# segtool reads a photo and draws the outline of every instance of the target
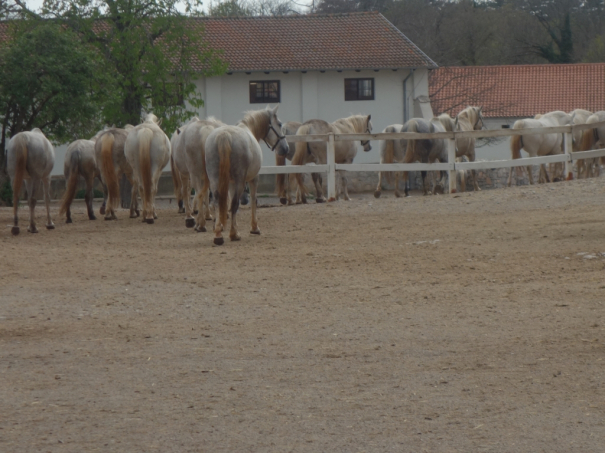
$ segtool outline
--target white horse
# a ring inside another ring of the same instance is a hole
[[[605,148],[605,127],[604,125],[590,129],[587,129],[583,131],[581,142],[579,150],[584,151],[595,149]],[[605,121],[605,111],[598,111],[587,118],[586,122],[587,124]],[[601,157],[600,159],[594,159],[595,171],[595,176],[599,176],[600,172],[600,165],[605,163],[605,158]]]
[[[155,198],[157,191],[158,183],[162,170],[169,163],[171,151],[169,139],[159,126],[157,117],[151,113],[146,116],[144,122],[130,130],[124,145],[124,154],[133,171],[134,186],[138,187],[142,199],[143,209],[143,221],[152,225],[157,217],[155,210]]]
[[[371,115],[354,115],[349,117],[339,119],[332,123],[317,119],[307,121],[297,130],[297,135],[333,134],[361,134],[366,133],[371,134],[372,130]],[[327,164],[327,142],[297,142],[295,154],[292,159],[292,165],[303,165],[310,161],[320,164]],[[338,141],[334,143],[335,163],[352,163],[357,153],[358,148],[355,141]],[[295,175],[301,195],[302,202],[306,204],[306,192],[301,173]],[[341,177],[344,200],[350,200],[348,193],[347,180],[344,171],[338,171]],[[316,202],[326,202],[321,185],[316,183]],[[369,141],[361,141],[364,151],[371,151],[371,146]],[[336,196],[338,200],[338,191]]]
[[[399,163],[403,163],[407,146],[407,140],[403,139],[388,139],[379,141],[380,153],[380,164]],[[399,191],[399,180],[402,172],[386,172],[386,178],[388,182],[394,181],[395,188],[394,193],[396,197],[400,197],[401,195]],[[399,124],[394,124],[386,127],[382,132],[385,133],[398,133],[402,132],[403,125]],[[377,187],[374,193],[374,197],[377,198],[381,197],[383,172],[378,172],[378,182]]]
[[[510,145],[511,149],[512,159],[516,159],[521,158],[520,149],[525,150],[532,157],[562,154],[563,135],[559,133],[549,134],[517,135],[511,137]],[[526,129],[552,127],[570,125],[572,121],[571,115],[561,111],[555,111],[542,115],[538,115],[533,119],[525,119],[516,121],[513,126],[513,129]],[[544,164],[540,165],[540,172],[539,183],[550,182],[550,180]],[[534,184],[533,177],[530,164],[527,169],[530,184]],[[508,181],[508,186],[511,186],[513,172],[513,168],[511,168]]]
[[[189,172],[187,168],[183,148],[181,144],[182,133],[189,124],[200,118],[194,117],[185,124],[177,128],[170,139],[171,147],[171,154],[170,159],[171,173],[173,181],[173,185],[179,213],[187,213],[186,226],[193,227],[193,218],[190,215],[191,209],[190,204],[191,200]],[[190,216],[191,218],[191,226],[189,220]]]
[[[187,208],[186,227],[194,227],[195,232],[206,232],[206,220],[212,219],[209,207],[209,182],[206,169],[205,151],[206,141],[211,132],[218,127],[227,126],[211,116],[205,120],[196,119],[188,123],[180,135],[180,138],[177,144],[178,148],[176,160],[184,161],[185,166],[183,167],[182,163],[177,166],[182,175],[186,170],[188,174],[188,185],[194,187],[196,193],[194,203],[198,210],[197,216],[193,219],[191,208]]]
[[[7,170],[12,181],[14,225],[11,231],[13,235],[18,235],[20,231],[18,224],[18,214],[19,200],[22,184],[25,181],[30,211],[30,224],[26,231],[37,234],[34,211],[36,204],[36,191],[42,182],[47,214],[46,228],[50,230],[55,228],[50,215],[50,174],[54,165],[55,154],[53,146],[40,129],[36,128],[29,132],[21,132],[12,137],[7,146]]]
[[[236,214],[239,206],[240,198],[244,190],[246,182],[249,182],[251,199],[251,234],[260,234],[256,213],[257,203],[256,196],[258,180],[258,173],[262,164],[262,153],[259,141],[263,140],[280,155],[287,155],[289,146],[281,132],[282,125],[277,116],[278,105],[272,109],[268,107],[262,110],[248,112],[237,126],[224,126],[214,129],[207,138],[205,145],[205,154],[206,168],[215,207],[215,234],[214,243],[221,246],[224,242],[222,232],[227,220],[227,205],[230,191],[231,193],[231,222],[230,239],[234,241],[242,239],[237,230]]]
[[[288,174],[276,174],[276,188],[277,194],[280,199],[280,203],[284,205],[292,205],[293,203],[289,188],[290,184],[290,178]],[[296,150],[296,142],[288,141],[289,150],[287,156],[281,156],[275,152],[276,166],[285,166],[287,160],[290,161],[292,160]],[[295,135],[302,124],[299,122],[291,121],[283,124],[282,129],[282,134],[285,136],[291,136]],[[312,175],[313,181],[316,185],[319,184],[321,188],[322,180],[321,173],[313,173]],[[299,189],[297,190],[296,197],[296,204],[302,203]]]
[[[100,171],[97,165],[95,157],[95,143],[97,139],[104,131],[101,131],[89,140],[81,139],[72,142],[67,148],[64,160],[64,175],[66,183],[66,189],[62,201],[59,215],[66,214],[66,223],[72,223],[71,212],[70,208],[76,192],[79,174],[83,177],[86,185],[85,199],[89,220],[96,220],[93,208],[93,189],[94,179],[97,178],[102,182]],[[105,207],[107,200],[107,189],[103,183],[104,198],[103,205]]]
[[[113,220],[117,219],[115,212],[119,204],[119,179],[123,173],[132,185],[131,194],[130,217],[134,218],[139,216],[139,212],[137,200],[137,187],[133,184],[132,169],[124,154],[124,146],[128,132],[134,127],[130,125],[126,125],[124,129],[112,127],[101,131],[95,143],[95,157],[97,165],[101,174],[101,179],[107,190],[107,203],[101,207],[100,213],[105,215],[104,220]]]
[[[484,123],[482,113],[482,107],[469,106],[459,112],[454,121],[453,131],[465,131],[480,130],[484,127]],[[456,158],[461,159],[463,156],[467,156],[469,162],[475,162],[475,145],[476,139],[474,138],[456,138]],[[474,191],[480,191],[477,180],[475,170],[471,170]],[[462,184],[465,188],[465,181],[462,176]]]
[[[583,177],[588,178],[592,173],[592,166],[595,162],[595,159],[579,159],[577,162],[577,175],[578,179]],[[592,114],[592,112],[582,109],[577,109],[570,112],[573,125],[580,124],[585,124],[587,120]],[[573,129],[572,134],[573,152],[580,151],[583,132],[582,130]]]

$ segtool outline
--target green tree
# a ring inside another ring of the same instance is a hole
[[[94,133],[102,115],[102,106],[110,101],[111,77],[102,76],[102,62],[97,53],[83,44],[74,33],[54,23],[30,20],[14,22],[11,28],[12,33],[7,45],[0,49],[0,119],[2,126],[0,145],[0,179],[6,179],[4,151],[9,138],[19,132],[38,127],[54,142],[64,142],[79,136],[89,136]]]
[[[120,100],[113,108],[106,110],[107,122],[118,125],[139,124],[142,110],[152,110],[163,122],[165,130],[171,130],[195,114],[203,102],[201,95],[196,89],[195,81],[202,76],[211,76],[223,74],[228,66],[220,60],[217,52],[209,48],[203,39],[203,30],[200,22],[182,14],[176,9],[178,0],[44,0],[44,14],[58,18],[81,37],[83,41],[94,46],[105,59],[108,69],[117,75],[116,97]],[[195,4],[186,2],[186,10],[191,14],[199,14]]]

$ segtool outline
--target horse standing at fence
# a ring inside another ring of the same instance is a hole
[[[13,235],[18,235],[20,231],[18,224],[18,211],[20,194],[22,185],[25,180],[30,212],[30,223],[26,231],[37,234],[34,211],[37,202],[35,193],[42,182],[47,214],[46,228],[50,230],[55,228],[50,215],[50,174],[54,165],[55,154],[53,146],[40,129],[36,128],[31,131],[18,133],[10,139],[7,148],[7,170],[12,182],[14,224],[11,231]]]
[[[386,139],[380,141],[380,164],[403,163],[406,151],[407,144],[407,140],[403,139]],[[381,197],[383,173],[386,173],[386,178],[389,183],[392,183],[394,178],[394,184],[395,186],[394,193],[396,197],[400,197],[401,195],[399,191],[399,180],[402,172],[378,172],[378,183],[374,195],[375,199]],[[382,132],[385,133],[401,133],[404,126],[400,124],[394,124],[386,127]]]
[[[302,124],[296,135],[337,134],[371,134],[372,130],[371,115],[354,115],[346,118],[339,119],[332,123],[317,119],[308,121]],[[311,161],[320,164],[327,164],[327,142],[297,142],[295,154],[292,159],[292,165],[303,165]],[[335,141],[334,145],[335,157],[335,163],[344,164],[352,163],[357,153],[356,141]],[[295,175],[301,195],[302,203],[306,203],[306,192],[301,173]],[[344,171],[338,171],[341,177],[344,200],[350,200],[348,193],[347,180]],[[314,179],[316,190],[316,202],[326,202],[321,185]],[[361,144],[366,152],[371,150],[370,142],[362,140]],[[338,199],[338,190],[335,198]]]
[[[484,123],[482,115],[482,107],[469,106],[459,112],[454,120],[453,131],[467,131],[480,130],[484,127]],[[456,158],[460,159],[466,155],[469,162],[475,162],[475,147],[476,139],[473,137],[463,137],[455,139],[456,147]],[[475,191],[481,190],[478,185],[476,174],[474,168],[471,172],[473,187]],[[465,186],[465,181],[463,180],[462,185]]]
[[[438,138],[431,139],[407,139],[406,152],[403,162],[407,164],[415,162],[428,163],[433,163],[437,161],[443,163],[448,161],[446,139]],[[410,120],[403,125],[400,132],[427,133],[436,133],[447,132],[442,118],[437,117],[428,121],[421,118],[415,118]],[[438,184],[433,173],[433,187],[431,193],[436,194],[437,185],[444,187],[445,172],[440,171],[440,178]],[[405,197],[409,196],[409,172],[404,172],[405,190]],[[426,171],[422,171],[421,174],[424,195],[427,195],[426,182]]]
[[[583,130],[580,147],[580,151],[586,151],[597,148],[605,148],[605,125],[601,125],[601,126],[590,129]],[[586,123],[587,124],[595,123],[605,121],[605,111],[598,111],[587,118]],[[605,165],[605,157],[595,158],[595,176],[600,176],[600,165]]]
[[[102,184],[100,171],[95,158],[95,143],[97,139],[104,131],[101,131],[89,140],[81,139],[72,142],[67,148],[64,160],[64,175],[66,183],[66,189],[62,199],[59,215],[66,214],[66,223],[72,223],[71,210],[71,206],[76,192],[79,174],[83,177],[86,185],[85,194],[85,201],[89,220],[96,220],[93,208],[93,200],[94,196],[93,189],[94,179],[98,177]],[[103,206],[105,206],[107,201],[107,189],[103,184],[104,197]]]
[[[281,155],[286,155],[288,151],[288,144],[281,132],[282,125],[277,116],[278,105],[273,110],[269,107],[261,110],[247,112],[243,119],[235,126],[224,126],[214,129],[209,135],[205,144],[205,153],[206,169],[213,196],[215,211],[214,243],[221,246],[224,242],[222,233],[227,221],[227,205],[230,191],[231,193],[231,222],[230,239],[234,241],[242,239],[237,230],[236,215],[239,207],[240,199],[247,181],[250,187],[251,203],[251,234],[260,234],[256,213],[257,203],[256,199],[258,180],[258,173],[262,164],[262,152],[259,142],[263,139],[270,148]]]
[[[577,162],[577,175],[578,179],[583,177],[587,178],[592,176],[592,167],[595,163],[595,159],[579,159]],[[577,109],[570,112],[572,120],[572,125],[585,124],[587,119],[592,115],[592,112],[581,109]],[[572,129],[572,143],[573,151],[575,152],[580,151],[583,131],[581,130]]]
[[[559,133],[547,133],[545,134],[519,135],[511,136],[510,145],[511,149],[512,159],[517,159],[521,158],[520,149],[525,150],[531,157],[535,157],[562,154],[563,134]],[[570,125],[572,121],[571,115],[561,111],[555,111],[542,115],[538,115],[533,119],[527,119],[519,120],[514,123],[513,128],[519,130],[537,128],[554,127]],[[541,183],[550,181],[545,165],[541,163],[539,181]],[[530,184],[534,184],[531,165],[526,166]],[[508,181],[508,186],[511,186],[513,171],[512,166]]]
[[[169,162],[171,153],[170,141],[166,135],[159,126],[159,122],[155,114],[149,113],[146,117],[144,122],[129,131],[124,146],[124,154],[133,171],[134,186],[138,187],[142,199],[143,209],[143,221],[152,225],[157,217],[155,210],[155,198],[157,191],[159,178],[163,169]]]
[[[115,210],[119,205],[120,198],[119,179],[123,173],[132,185],[131,192],[130,218],[137,218],[140,214],[137,201],[137,187],[133,184],[132,169],[124,154],[124,146],[128,132],[134,127],[130,125],[126,125],[124,129],[112,127],[101,132],[94,145],[96,162],[101,175],[101,179],[107,190],[107,204],[101,207],[100,212],[104,217],[105,220],[116,220]]]

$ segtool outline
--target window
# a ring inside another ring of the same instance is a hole
[[[280,81],[252,81],[249,83],[250,103],[280,103]]]
[[[345,101],[362,100],[374,100],[374,78],[360,78],[356,79],[345,79]]]

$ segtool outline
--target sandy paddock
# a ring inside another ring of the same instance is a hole
[[[249,209],[241,210],[242,241],[213,247],[211,234],[189,231],[173,205],[164,205],[154,226],[128,219],[124,210],[116,222],[87,221],[83,205],[76,206],[73,225],[65,225],[54,212],[56,231],[44,230],[41,204],[37,209],[40,233],[10,237],[11,209],[0,208],[0,434],[0,452],[542,452],[603,452],[605,441],[605,178],[444,196],[395,199],[390,191],[377,201],[370,194],[354,195],[351,202],[259,209],[260,237],[248,235]],[[21,226],[27,226],[27,209],[21,209]]]

